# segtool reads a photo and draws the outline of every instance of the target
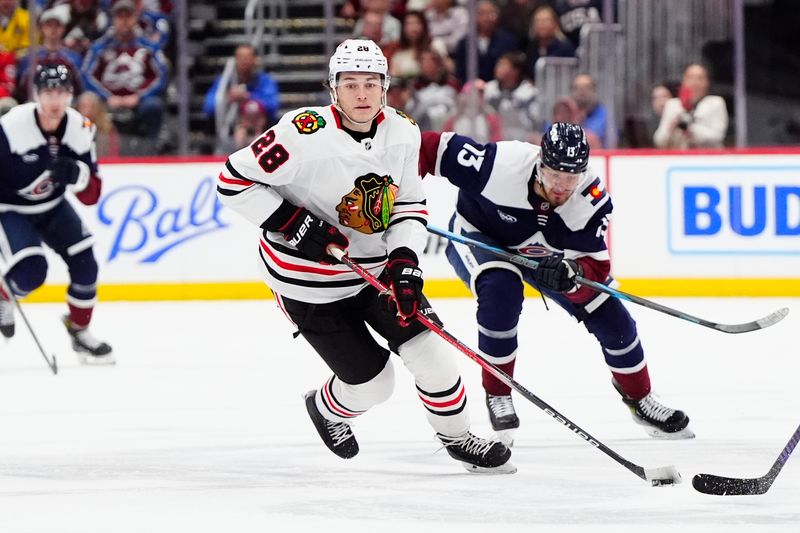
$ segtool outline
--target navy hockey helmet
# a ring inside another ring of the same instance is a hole
[[[549,168],[559,171],[573,173],[581,173],[587,170],[590,149],[583,129],[580,125],[562,122],[557,122],[552,125],[543,136],[540,155],[542,163]]]
[[[37,66],[36,72],[34,76],[34,85],[37,90],[61,88],[72,90],[72,76],[68,67],[62,64],[42,64]]]

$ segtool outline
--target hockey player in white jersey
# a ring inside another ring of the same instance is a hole
[[[52,249],[67,263],[70,279],[67,294],[69,313],[62,318],[74,348],[83,364],[110,364],[115,362],[110,344],[96,338],[88,329],[96,301],[98,266],[92,250],[94,240],[64,194],[69,191],[84,204],[93,205],[99,200],[101,185],[96,160],[94,143],[95,125],[69,106],[72,99],[71,73],[65,65],[43,64],[37,68],[34,79],[35,101],[15,107],[0,119],[0,251],[4,281],[0,287],[0,331],[7,339],[15,334],[14,306],[11,293],[20,299],[44,283],[48,267],[42,246],[43,242]]]
[[[612,376],[612,382],[635,419],[655,438],[690,438],[695,435],[687,428],[689,418],[681,411],[664,406],[651,393],[651,385],[643,349],[633,319],[619,300],[575,284],[576,275],[601,283],[612,283],[605,234],[613,207],[601,179],[588,167],[589,149],[584,130],[575,124],[556,123],[544,134],[541,147],[515,141],[484,144],[454,133],[423,133],[420,172],[443,176],[459,188],[456,210],[450,224],[450,230],[497,247],[505,247],[540,261],[536,269],[523,268],[487,252],[450,242],[446,250],[449,262],[478,299],[479,350],[493,363],[512,376],[517,352],[517,328],[523,301],[523,283],[528,283],[555,301],[597,338]],[[519,423],[508,387],[484,370],[483,381],[491,424],[505,442],[510,442]]]
[[[284,115],[280,121],[248,146],[229,157],[219,177],[218,192],[221,200],[263,230],[258,248],[263,275],[285,313],[334,373],[321,387],[306,394],[306,408],[322,440],[331,451],[343,458],[351,458],[360,451],[350,422],[374,406],[388,399],[393,390],[394,372],[389,352],[378,344],[367,330],[367,324],[384,338],[415,377],[418,394],[432,427],[450,455],[471,471],[512,472],[509,449],[500,442],[479,438],[471,433],[464,386],[448,346],[412,318],[418,309],[435,318],[422,292],[423,278],[417,261],[426,243],[426,202],[418,167],[420,132],[414,121],[401,112],[386,106],[386,92],[390,83],[386,59],[377,44],[368,40],[348,40],[339,45],[330,60],[329,88],[332,100],[331,106],[302,108]],[[327,253],[330,246],[338,247],[392,287],[390,298],[382,297],[358,275]]]

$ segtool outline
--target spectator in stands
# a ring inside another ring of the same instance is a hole
[[[431,37],[434,42],[438,41],[444,44],[448,54],[452,56],[461,40],[467,33],[469,25],[469,14],[464,7],[456,5],[454,0],[431,0],[425,12]]]
[[[28,10],[20,7],[18,0],[0,0],[0,49],[14,53],[18,59],[26,54],[30,45],[30,18]]]
[[[498,26],[514,34],[517,38],[521,48],[524,48],[528,41],[530,29],[530,23],[533,12],[541,6],[550,4],[548,0],[508,0],[501,5]]]
[[[108,15],[100,8],[98,0],[70,0],[70,18],[66,28],[64,40],[65,45],[82,57],[87,53],[93,42],[100,39],[109,28],[110,22]]]
[[[572,99],[576,102],[581,112],[582,121],[578,123],[587,131],[597,135],[600,141],[599,149],[608,146],[607,130],[608,124],[608,112],[606,107],[600,103],[598,98],[596,82],[590,74],[586,73],[580,73],[573,80],[571,88]]]
[[[444,124],[441,131],[452,131],[470,137],[480,143],[484,144],[502,140],[502,122],[499,115],[489,106],[485,102],[484,94],[486,83],[481,79],[477,79],[464,85],[456,101],[456,107]]]
[[[420,75],[415,81],[413,97],[406,110],[418,123],[421,130],[429,130],[440,131],[447,117],[453,109],[459,85],[457,80],[448,72],[441,56],[431,49],[423,51],[420,55]]]
[[[233,136],[234,149],[237,150],[247,146],[258,135],[259,135],[269,128],[267,112],[266,109],[262,103],[256,100],[247,100],[240,105],[237,122],[234,127]]]
[[[531,141],[531,135],[540,129],[542,125],[539,117],[537,97],[539,91],[530,81],[525,78],[526,64],[526,58],[524,53],[517,51],[503,53],[496,65],[494,79],[487,83],[484,94],[486,103],[497,112],[502,121],[503,129],[502,140],[508,140]]]
[[[669,99],[677,97],[679,92],[680,82],[674,81],[665,81],[655,86],[654,86],[651,92],[651,108],[653,113],[650,122],[649,130],[651,139],[661,119],[666,103]]]
[[[389,62],[389,68],[393,81],[399,78],[412,78],[418,76],[420,72],[419,56],[422,51],[433,47],[445,59],[447,51],[439,41],[435,47],[430,37],[426,19],[423,13],[419,11],[408,11],[403,19],[403,27],[400,39],[396,44],[384,47],[383,51]]]
[[[403,78],[392,78],[390,87],[387,93],[387,105],[395,109],[411,114],[409,103],[412,99],[412,90],[410,80]]]
[[[114,125],[103,101],[96,93],[90,91],[86,91],[78,97],[76,104],[76,108],[80,113],[93,122],[96,126],[96,135],[95,140],[97,155],[98,158],[109,157],[118,157],[120,154],[120,138],[119,133]]]
[[[552,5],[559,18],[560,25],[563,32],[573,45],[577,48],[580,43],[580,35],[582,27],[588,23],[600,23],[604,0],[551,0]],[[616,5],[613,10],[616,11]]]
[[[537,139],[533,144],[541,144],[541,138],[543,133],[549,130],[553,123],[562,122],[575,124],[579,124],[583,121],[584,115],[576,102],[570,96],[565,96],[558,99],[553,106],[551,119],[539,134]],[[588,143],[592,149],[601,148],[601,142],[599,137],[593,131],[584,130],[587,138]]]
[[[226,103],[240,109],[245,102],[253,100],[261,104],[266,114],[269,127],[276,122],[277,112],[280,105],[280,97],[277,83],[266,73],[261,70],[255,48],[247,44],[241,44],[235,48],[235,72],[225,98]],[[215,80],[206,95],[203,108],[203,112],[210,118],[214,118],[216,109],[216,95],[221,89],[222,76],[220,75]]]
[[[360,0],[346,0],[340,9],[339,16],[344,18],[355,19],[360,18],[364,11],[363,6],[364,2]],[[407,7],[407,0],[389,0],[389,13],[397,19],[401,19],[405,14]],[[419,2],[427,3],[427,0],[415,0]],[[421,9],[418,7],[410,7],[407,9]],[[412,3],[410,0],[408,3]]]
[[[399,20],[389,14],[389,0],[364,0],[363,4],[364,12],[356,23],[353,33],[354,37],[359,38],[367,38],[376,42],[382,47],[399,40],[401,33],[401,24]],[[378,39],[374,39],[376,35],[379,35]],[[365,31],[365,26],[369,27]]]
[[[542,6],[535,11],[531,20],[531,38],[528,44],[526,54],[528,58],[528,74],[530,78],[535,80],[535,69],[536,63],[540,57],[575,57],[575,48],[561,31],[555,11],[550,6]]]
[[[64,44],[64,35],[69,19],[70,7],[66,4],[61,4],[42,11],[38,21],[42,38],[42,44],[35,49],[35,64],[64,64],[70,71],[74,97],[80,95],[83,91],[83,85],[80,74],[82,58]],[[29,84],[31,73],[30,69],[32,54],[28,54],[18,62],[17,75],[17,99],[21,102],[28,101]]]
[[[654,143],[656,147],[681,149],[692,148],[721,148],[727,132],[729,118],[725,102],[722,97],[709,94],[710,81],[706,68],[698,64],[691,64],[685,68],[678,98],[669,99],[665,105],[659,126],[654,135]]]
[[[478,55],[478,66],[477,77],[487,82],[493,78],[495,65],[500,56],[507,51],[517,50],[519,44],[513,34],[497,27],[499,11],[497,7],[491,0],[481,0],[477,5],[475,18],[476,22]],[[466,36],[458,43],[454,57],[456,75],[463,84],[467,81],[467,52],[468,40]]]
[[[161,96],[166,86],[168,74],[163,53],[143,37],[137,25],[136,6],[132,0],[117,0],[112,7],[112,27],[109,33],[94,44],[89,51],[82,68],[87,89],[94,91],[104,99],[118,127],[156,142],[161,127],[164,110],[164,103]]]

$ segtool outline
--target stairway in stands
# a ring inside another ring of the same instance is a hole
[[[325,53],[325,33],[324,0],[288,0],[288,18],[265,20],[265,28],[283,27],[285,32],[277,38],[275,53],[270,53],[269,43],[265,43],[261,56],[262,67],[278,83],[281,94],[281,113],[301,106],[325,104],[328,98],[322,84],[327,74],[327,57]],[[203,98],[216,77],[221,73],[228,58],[232,56],[236,45],[246,42],[244,16],[247,0],[191,1],[189,10],[190,28],[189,38],[196,44],[196,51],[190,71],[191,100],[190,109],[191,152],[213,153],[214,139],[213,122],[202,113]],[[336,17],[334,31],[337,42],[351,36],[353,21]],[[334,9],[338,12],[340,1]]]

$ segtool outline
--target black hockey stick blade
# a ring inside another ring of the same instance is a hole
[[[771,326],[783,320],[789,314],[789,309],[784,307],[760,319],[751,322],[740,324],[716,324],[712,327],[726,333],[743,333],[766,328]]]
[[[695,489],[702,493],[714,495],[757,495],[766,493],[773,483],[794,449],[800,440],[800,427],[799,425],[770,469],[765,475],[759,478],[733,478],[708,474],[698,474],[693,477],[692,484]]]
[[[692,486],[698,491],[705,494],[716,495],[757,495],[766,493],[774,481],[775,477],[765,476],[761,478],[732,478],[707,474],[696,474],[692,480]]]

